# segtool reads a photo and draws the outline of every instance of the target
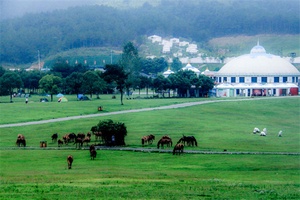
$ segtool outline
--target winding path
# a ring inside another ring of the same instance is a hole
[[[26,122],[22,123],[6,124],[0,125],[0,128],[6,128],[11,127],[24,126],[42,124],[60,122],[64,121],[80,119],[98,117],[105,116],[122,114],[129,113],[143,112],[148,111],[159,110],[172,109],[186,107],[199,105],[204,104],[212,103],[227,102],[240,101],[261,100],[266,100],[282,98],[300,98],[299,96],[291,96],[287,97],[274,97],[248,98],[238,99],[212,100],[210,99],[206,101],[194,102],[183,103],[157,107],[128,110],[111,112],[105,113],[94,114],[75,116],[60,118],[45,120]]]

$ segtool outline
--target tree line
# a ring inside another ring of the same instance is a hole
[[[154,6],[146,3],[141,7],[133,9],[118,9],[106,6],[101,6],[97,5],[93,6],[73,7],[66,10],[59,10],[47,13],[33,14],[27,14],[21,18],[9,19],[0,21],[1,33],[0,47],[1,45],[0,58],[1,62],[14,63],[30,63],[37,60],[37,51],[40,51],[42,57],[46,57],[60,51],[84,47],[100,47],[111,46],[120,47],[127,41],[135,41],[140,44],[142,36],[156,34],[165,37],[179,37],[188,38],[196,42],[205,46],[207,41],[211,38],[232,35],[281,34],[299,34],[299,0],[257,0],[253,1],[245,0],[234,0],[230,1],[210,0],[204,1],[192,0],[188,1],[172,0],[162,0],[160,5]]]
[[[213,88],[213,80],[203,75],[197,76],[193,71],[184,71],[180,70],[166,78],[160,73],[152,75],[141,73],[141,68],[143,59],[141,59],[136,48],[132,42],[128,42],[123,48],[122,57],[117,64],[105,65],[103,72],[99,70],[89,70],[89,68],[80,64],[75,66],[70,66],[66,63],[57,63],[50,72],[42,72],[37,70],[29,71],[22,70],[20,71],[9,71],[0,66],[0,95],[9,95],[12,103],[13,93],[27,93],[36,93],[41,90],[46,93],[51,95],[51,101],[53,101],[53,95],[58,93],[69,94],[89,94],[91,98],[95,94],[98,99],[100,94],[114,93],[117,89],[121,95],[121,104],[123,104],[123,94],[129,94],[131,90],[136,90],[146,89],[147,95],[150,88],[161,94],[164,98],[166,93],[170,96],[170,90],[176,91],[179,97],[197,96],[196,97],[207,95],[208,91]],[[192,95],[188,92],[193,85],[197,91]]]

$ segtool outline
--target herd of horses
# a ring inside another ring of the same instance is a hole
[[[184,136],[180,138],[176,144],[173,149],[173,155],[183,153],[184,147],[185,146],[198,146],[198,144],[196,138],[193,136],[186,136],[182,135]],[[163,136],[162,137],[158,142],[157,145],[158,150],[161,146],[163,149],[165,144],[168,147],[172,147],[173,143],[171,138],[167,135]],[[155,136],[151,134],[152,135],[143,136],[141,140],[143,147],[146,143],[148,144],[152,144],[155,138]]]
[[[53,143],[56,142],[58,143],[58,147],[60,147],[64,144],[67,145],[70,143],[76,144],[76,149],[77,147],[81,148],[85,142],[88,147],[88,143],[90,143],[91,139],[91,135],[89,132],[85,135],[84,133],[78,133],[77,135],[73,133],[65,134],[62,138],[62,140],[58,138],[58,134],[54,133],[51,137]],[[184,151],[184,147],[185,145],[190,146],[198,146],[197,141],[195,137],[193,136],[184,136],[183,134],[183,137],[179,139],[173,149],[173,155],[179,155],[183,153]],[[172,139],[167,135],[165,135],[159,140],[157,144],[157,148],[164,148],[164,144],[168,147],[172,147],[173,143],[172,144]],[[155,135],[149,134],[151,135],[143,136],[141,140],[143,148],[146,145],[151,145],[155,139]],[[26,147],[26,143],[25,136],[21,134],[18,134],[16,144],[17,146],[22,147],[20,146]],[[91,144],[89,148],[91,160],[95,159],[97,155],[97,151],[96,150],[95,145]],[[72,155],[68,155],[67,158],[68,169],[71,169],[74,159]],[[95,135],[95,139],[99,138],[100,134]]]

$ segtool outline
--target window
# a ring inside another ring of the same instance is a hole
[[[274,77],[274,83],[279,83],[279,77]]]
[[[240,83],[244,83],[245,81],[245,77],[239,77],[239,81]]]
[[[261,77],[261,82],[263,83],[267,83],[267,77]]]
[[[236,81],[236,77],[231,77],[231,83],[235,83]]]
[[[224,77],[224,82],[227,82],[227,77]]]
[[[251,77],[251,82],[253,83],[257,83],[257,77]]]
[[[283,82],[286,83],[287,81],[287,77],[283,77]]]

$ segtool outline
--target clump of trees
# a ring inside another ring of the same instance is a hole
[[[120,122],[114,122],[113,120],[109,119],[107,120],[105,120],[99,121],[99,123],[91,128],[91,131],[96,132],[101,132],[102,134],[102,140],[106,146],[124,146],[125,144],[125,136],[127,136],[127,129],[124,123]]]

